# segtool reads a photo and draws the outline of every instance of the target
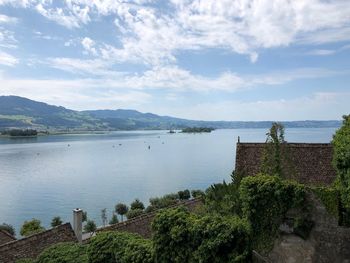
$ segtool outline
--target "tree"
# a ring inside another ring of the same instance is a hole
[[[191,193],[192,197],[195,198],[201,198],[205,196],[205,195],[204,191],[200,190],[195,190],[197,189],[191,191]]]
[[[13,236],[15,236],[16,232],[15,234],[15,230],[13,226],[9,224],[3,223],[4,224],[0,225],[0,230],[4,230]]]
[[[121,216],[121,220],[123,221],[123,217],[128,211],[129,210],[127,205],[126,205],[122,203],[118,203],[115,207],[115,209],[116,213],[120,215]]]
[[[111,219],[109,222],[110,225],[115,224],[119,222],[119,221],[117,216],[114,212]]]
[[[37,219],[33,219],[29,221],[25,221],[21,228],[20,233],[23,236],[27,236],[44,231],[46,229],[42,226],[41,225],[41,221]]]
[[[342,202],[345,208],[349,210],[350,208],[350,115],[343,115],[343,124],[341,128],[337,130],[333,138],[332,144],[334,148],[333,159],[333,164],[336,169],[338,178],[340,185],[341,196]]]
[[[97,228],[95,222],[92,220],[87,220],[87,222],[85,226],[84,227],[84,231],[88,233],[91,233],[91,237],[92,235],[96,230]]]
[[[51,222],[51,226],[54,227],[61,225],[63,223],[60,217],[58,216],[57,216],[53,218]]]
[[[131,209],[133,210],[129,210],[126,215],[127,219],[130,219],[141,215],[145,213],[143,209]]]
[[[130,208],[131,210],[140,209],[140,210],[144,210],[145,208],[144,204],[138,199],[136,199],[131,203]]]
[[[271,127],[268,133],[266,133],[267,137],[266,142],[266,146],[263,153],[262,167],[261,168],[262,172],[266,174],[277,175],[281,177],[285,177],[284,173],[283,165],[289,165],[288,155],[286,147],[282,147],[286,142],[284,138],[284,126],[280,123],[274,122]],[[287,167],[291,170],[292,170],[292,167]]]
[[[107,215],[106,208],[105,208],[101,210],[101,217],[103,226],[105,226],[107,223]]]
[[[191,195],[189,190],[187,189],[183,191],[179,191],[178,194],[180,200],[186,200],[190,199]]]
[[[86,222],[87,220],[87,213],[88,212],[84,211],[82,213],[82,222]]]

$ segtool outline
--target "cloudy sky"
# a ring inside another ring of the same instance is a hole
[[[216,120],[265,120],[340,119],[342,114],[350,114],[350,0],[175,0],[64,0],[0,0],[0,95],[17,95],[78,110],[123,108],[193,119]]]

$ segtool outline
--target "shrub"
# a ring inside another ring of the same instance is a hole
[[[132,209],[134,210],[129,210],[126,215],[127,219],[131,219],[135,217],[139,216],[145,213],[144,210],[140,209]]]
[[[117,215],[113,213],[112,217],[109,222],[110,225],[115,224],[119,222]]]
[[[88,233],[92,233],[95,232],[97,228],[95,222],[92,220],[88,220],[85,226],[84,227],[84,231]]]
[[[15,230],[13,226],[9,224],[3,223],[4,224],[0,225],[0,230],[4,230],[13,236],[15,236],[16,232],[15,234]]]
[[[88,263],[86,251],[86,247],[75,243],[58,243],[44,250],[39,256],[35,262],[36,263]]]
[[[144,204],[138,199],[136,199],[131,203],[130,208],[131,210],[140,209],[140,210],[144,210],[145,208]]]
[[[200,190],[195,190],[197,189],[191,191],[191,193],[192,197],[195,198],[203,198],[205,195],[204,191]]]
[[[183,191],[179,191],[178,194],[178,196],[180,200],[186,200],[190,199],[191,195],[190,191],[187,189]]]
[[[337,171],[338,176],[339,180],[342,197],[342,201],[345,208],[350,209],[350,115],[346,115],[348,116],[343,116],[343,124],[341,128],[337,130],[333,138],[332,143],[334,147],[333,160],[333,164]]]
[[[333,215],[334,217],[338,218],[339,214],[339,192],[336,188],[330,187],[313,187],[311,189],[321,201],[323,203],[327,210],[329,214]]]
[[[25,221],[21,228],[20,233],[23,236],[27,236],[44,231],[45,229],[45,228],[41,226],[41,221],[37,219],[33,219],[29,221]]]
[[[58,216],[57,216],[53,218],[51,222],[51,226],[54,227],[58,226],[62,224],[62,221],[60,217]]]
[[[87,250],[89,261],[91,263],[148,263],[153,262],[153,254],[151,241],[144,239],[139,235],[123,232],[103,232],[98,234],[92,238],[88,246]]]
[[[249,254],[249,239],[250,233],[249,226],[247,222],[236,217],[232,217],[210,216],[200,217],[194,214],[189,213],[184,207],[173,209],[168,209],[160,212],[155,218],[152,225],[154,232],[153,238],[155,258],[157,262],[201,262],[205,263],[216,262],[245,262]]]
[[[242,204],[242,211],[243,215],[250,223],[254,234],[253,247],[259,250],[266,250],[271,248],[274,238],[276,237],[278,228],[286,212],[291,208],[301,206],[305,200],[305,190],[303,186],[293,182],[280,180],[280,177],[263,175],[262,174],[252,177],[247,177],[243,179],[239,190]]]

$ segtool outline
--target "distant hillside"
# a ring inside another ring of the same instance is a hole
[[[58,107],[16,96],[0,96],[0,128],[19,127],[32,127],[41,129],[45,128],[61,128],[59,129],[73,128],[94,129],[103,125],[98,119],[93,118],[88,114],[83,113],[67,109],[63,107]]]
[[[76,111],[31,100],[26,98],[15,96],[0,96],[0,129],[19,128],[29,128],[57,130],[130,130],[153,129],[180,129],[188,127],[210,127],[218,129],[223,128],[270,128],[272,121],[247,122],[239,121],[197,121],[158,115],[150,113],[142,113],[135,110],[125,110],[121,109],[113,110],[102,110]],[[288,128],[297,128],[338,127],[341,125],[341,121],[334,120],[328,121],[311,121],[304,121],[282,122]]]

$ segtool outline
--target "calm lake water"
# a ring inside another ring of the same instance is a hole
[[[261,142],[265,140],[267,129],[237,129],[233,130],[217,130],[207,134],[169,134],[165,131],[110,132],[106,134],[45,136],[29,139],[0,139],[0,223],[5,222],[16,226],[17,234],[22,223],[33,218],[39,218],[45,227],[48,227],[52,218],[57,215],[70,222],[73,208],[80,207],[88,212],[88,217],[101,224],[100,209],[107,208],[108,216],[111,216],[114,205],[119,202],[129,203],[136,198],[148,203],[149,198],[184,189],[206,189],[210,184],[228,180],[234,166],[237,135],[241,137],[241,142]],[[329,142],[336,128],[323,128],[319,129],[286,129],[286,140],[290,142]]]

